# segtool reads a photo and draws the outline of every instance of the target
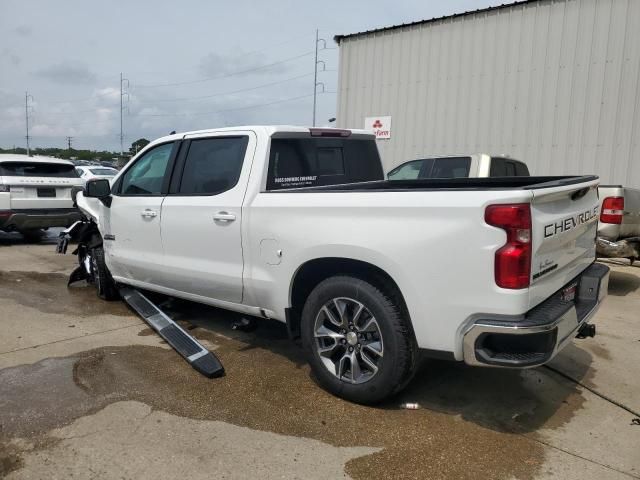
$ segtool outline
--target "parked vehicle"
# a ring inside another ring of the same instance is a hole
[[[601,202],[600,213],[600,222],[598,230],[597,251],[598,255],[603,257],[628,258],[632,263],[640,257],[640,190],[616,185],[600,185],[599,192]]]
[[[389,180],[403,180],[437,178],[471,178],[515,176],[530,176],[526,163],[503,156],[493,156],[483,153],[470,155],[439,156],[413,160],[406,162],[391,170],[387,176]]]
[[[98,166],[76,166],[76,170],[78,174],[85,182],[91,179],[102,178],[111,179],[118,174],[118,170],[112,167]]]
[[[15,154],[0,154],[0,231],[18,231],[25,234],[32,234],[41,229],[52,227],[67,227],[81,218],[80,212],[74,208],[71,193],[72,188],[83,184],[76,171],[74,166],[70,161],[46,157],[31,157]]]
[[[640,190],[621,186],[600,185],[598,189],[600,200],[600,219],[597,236],[597,254],[602,257],[627,258],[633,263],[640,255]],[[406,162],[395,168],[388,173],[389,180],[432,178],[449,178],[523,176],[529,176],[528,168],[523,162],[502,156],[491,156],[486,153],[467,156],[445,156],[413,160]]]
[[[96,226],[81,240],[79,262],[96,284],[100,298],[117,298],[117,284],[128,285],[286,323],[290,336],[301,340],[318,383],[336,395],[361,403],[375,403],[402,389],[416,370],[419,353],[483,366],[530,367],[547,363],[576,336],[593,336],[595,326],[587,324],[607,292],[608,267],[594,263],[598,201],[596,176],[583,176],[385,181],[375,137],[368,131],[265,126],[228,128],[170,135],[150,143],[112,181],[90,180],[77,198],[78,206]]]

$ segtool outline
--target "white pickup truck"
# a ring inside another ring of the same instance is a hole
[[[152,142],[127,165],[110,184],[107,180],[91,180],[77,198],[78,207],[97,225],[97,232],[84,246],[82,263],[95,280],[101,298],[117,298],[117,283],[285,322],[292,337],[300,337],[317,381],[332,393],[356,402],[375,403],[398,391],[412,378],[420,354],[482,366],[531,367],[546,363],[575,337],[593,336],[595,328],[587,323],[607,293],[608,267],[594,263],[598,210],[597,177],[537,177],[385,181],[374,136],[368,131],[290,127],[257,126],[217,129],[170,135]]]

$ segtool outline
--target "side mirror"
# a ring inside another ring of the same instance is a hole
[[[109,181],[106,179],[94,179],[86,182],[84,197],[93,198],[103,199],[107,197],[111,194],[111,189]]]

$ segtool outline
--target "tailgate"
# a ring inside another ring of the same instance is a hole
[[[573,185],[557,186],[532,190],[533,197],[531,202],[532,224],[532,248],[531,281],[529,306],[532,308],[559,290],[595,261],[595,242],[599,212],[599,203],[597,189],[598,179]]]
[[[60,208],[73,208],[73,203],[71,197],[71,188],[75,185],[80,185],[79,179],[25,177],[10,177],[4,176],[4,182],[10,185],[10,210],[33,209]]]

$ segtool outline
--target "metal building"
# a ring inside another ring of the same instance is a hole
[[[640,0],[529,0],[456,15],[335,37],[340,49],[337,126],[369,128],[391,121],[391,128],[378,139],[386,169],[408,160],[434,154],[473,153],[509,154],[526,162],[534,175],[597,173],[604,183],[619,183],[640,188]]]

